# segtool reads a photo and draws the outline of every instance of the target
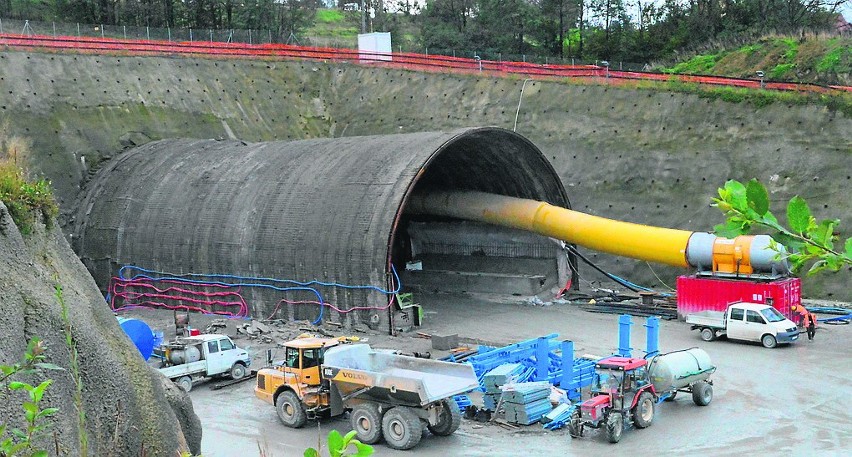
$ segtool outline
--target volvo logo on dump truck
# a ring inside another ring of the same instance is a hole
[[[336,380],[340,380],[344,381],[351,380],[365,381],[365,384],[370,381],[370,377],[366,375],[343,370],[340,370],[337,376],[332,379]]]

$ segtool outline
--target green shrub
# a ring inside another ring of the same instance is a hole
[[[670,73],[687,74],[705,74],[710,72],[715,65],[719,56],[717,55],[698,55],[687,61],[680,63],[669,69],[664,69],[664,72]]]
[[[23,165],[30,154],[29,142],[19,137],[9,135],[7,127],[3,124],[0,128],[0,199],[6,206],[13,220],[23,235],[30,234],[40,214],[48,228],[52,225],[58,215],[59,209],[54,197],[50,182],[44,179],[29,179]]]
[[[846,49],[839,47],[828,51],[822,59],[817,63],[816,68],[818,72],[837,72],[839,66],[841,62],[841,58]]]
[[[336,9],[319,9],[316,13],[316,21],[323,23],[335,23],[340,22],[344,20],[344,14],[340,11]]]
[[[783,79],[786,74],[795,67],[795,63],[786,63],[780,64],[775,66],[769,73],[769,79],[778,80]]]
[[[752,45],[747,45],[742,47],[738,49],[738,52],[740,52],[747,55],[750,55],[759,50],[762,48],[762,44],[750,44]]]

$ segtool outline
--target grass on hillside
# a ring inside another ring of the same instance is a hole
[[[814,36],[801,39],[784,36],[769,36],[761,39],[756,43],[748,44],[733,50],[720,50],[695,56],[687,60],[661,70],[665,72],[676,74],[698,74],[754,78],[757,71],[763,71],[769,80],[783,81],[810,82],[825,84],[852,84],[850,77],[852,70],[852,37],[834,37]]]
[[[31,233],[40,215],[47,226],[51,227],[58,214],[59,209],[54,197],[50,182],[44,179],[29,179],[24,166],[30,152],[29,142],[19,137],[10,135],[7,128],[3,127],[0,130],[0,199],[6,206],[13,220],[23,235]]]

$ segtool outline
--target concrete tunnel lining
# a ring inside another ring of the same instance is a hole
[[[72,244],[103,292],[120,265],[129,264],[172,273],[222,273],[249,276],[378,285],[391,289],[391,265],[404,269],[406,250],[400,248],[411,219],[405,214],[406,201],[413,193],[433,189],[475,190],[544,201],[569,208],[566,191],[550,163],[529,140],[508,130],[487,127],[438,132],[248,144],[237,141],[175,139],[156,141],[118,155],[91,180],[71,224]],[[342,289],[322,290],[324,300],[345,309],[386,304],[386,297],[376,292]],[[253,291],[246,298],[251,301],[253,315],[265,318],[277,301]],[[316,312],[302,307],[289,312],[291,318],[307,318]],[[332,313],[329,318],[349,325],[348,314]],[[361,320],[376,319],[370,313],[358,312]],[[391,312],[378,318],[387,324]],[[459,221],[437,221],[441,224],[455,224]]]

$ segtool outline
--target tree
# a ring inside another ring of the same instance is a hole
[[[788,227],[782,226],[770,210],[769,196],[765,186],[754,178],[745,185],[735,180],[728,181],[723,188],[718,189],[719,198],[713,198],[714,205],[722,211],[726,218],[726,223],[715,226],[715,230],[718,235],[730,238],[749,233],[759,228],[768,230],[774,241],[771,247],[780,253],[779,243],[789,250],[787,257],[794,272],[799,272],[809,265],[808,276],[823,270],[837,271],[844,267],[852,266],[852,237],[846,239],[843,248],[834,248],[839,236],[835,232],[840,221],[836,219],[826,219],[819,222],[813,217],[806,201],[798,196],[793,197],[787,205],[786,214]]]

